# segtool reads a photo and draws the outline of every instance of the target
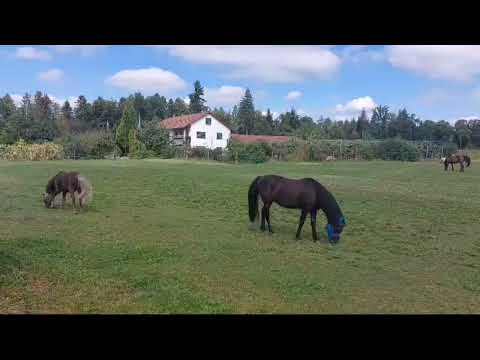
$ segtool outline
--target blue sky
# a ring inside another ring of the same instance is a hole
[[[227,109],[237,103],[247,87],[251,89],[257,109],[264,111],[269,107],[275,114],[294,107],[299,111],[317,118],[322,115],[340,119],[356,116],[364,107],[367,111],[379,104],[388,105],[394,110],[404,107],[424,119],[453,121],[459,118],[480,117],[480,46],[288,46],[225,46],[219,45],[191,46],[0,46],[0,94],[10,93],[16,99],[26,92],[43,91],[59,102],[85,95],[90,102],[99,96],[116,99],[140,90],[145,96],[157,93],[165,96],[186,98],[193,88],[192,83],[198,79],[206,89],[206,98],[210,107],[221,106]]]

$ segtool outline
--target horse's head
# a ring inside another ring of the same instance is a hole
[[[337,224],[327,224],[326,226],[326,230],[328,239],[331,244],[335,244],[339,242],[341,233],[342,233],[343,229],[346,224],[345,218],[342,215],[339,220]]]
[[[54,200],[54,195],[49,193],[44,193],[43,196],[43,200],[46,208],[50,208],[52,204],[53,198]]]

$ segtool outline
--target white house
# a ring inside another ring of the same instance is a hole
[[[160,122],[160,126],[169,130],[170,136],[175,145],[188,145],[192,147],[203,146],[211,149],[220,148],[226,148],[228,140],[231,135],[231,130],[224,124],[209,113],[198,113],[173,117],[165,119]]]

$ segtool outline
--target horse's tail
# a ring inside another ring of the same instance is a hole
[[[81,198],[85,204],[86,204],[90,203],[93,199],[93,187],[90,181],[85,177],[79,174],[77,177],[78,180],[80,185],[81,191],[79,195],[78,194],[80,200]]]
[[[471,161],[470,157],[468,156],[464,156],[465,161],[467,165],[467,167],[470,167]]]
[[[448,164],[448,157],[445,157],[444,164],[446,167]]]
[[[257,183],[258,181],[261,177],[259,176],[254,179],[249,188],[248,194],[249,214],[250,221],[253,223],[255,220],[258,214],[258,195],[259,195],[257,187]]]

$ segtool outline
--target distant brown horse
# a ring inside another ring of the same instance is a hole
[[[65,172],[61,171],[47,182],[46,191],[44,195],[44,199],[45,207],[50,208],[54,199],[58,194],[62,193],[62,209],[64,206],[67,192],[69,193],[72,200],[73,206],[76,211],[76,207],[75,192],[79,193],[79,203],[81,208],[83,206],[82,201],[83,200],[82,193],[81,183],[79,179],[79,172]]]
[[[450,163],[452,171],[454,171],[454,166],[452,166],[456,163],[460,163],[460,172],[464,172],[464,163],[466,163],[468,168],[471,164],[471,160],[469,156],[467,155],[454,154],[449,156],[445,158],[444,163],[445,171],[448,171],[448,166]]]

